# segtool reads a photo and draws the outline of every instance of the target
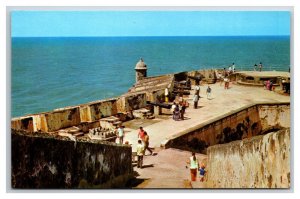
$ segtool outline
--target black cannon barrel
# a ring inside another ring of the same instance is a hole
[[[147,101],[147,104],[157,106],[164,108],[170,109],[172,105],[170,104],[160,103]]]
[[[190,91],[180,90],[173,90],[173,92],[171,93],[178,94],[179,93],[185,95],[190,95]]]
[[[174,84],[174,88],[187,90],[191,90],[191,86],[187,87],[189,86],[175,85]]]

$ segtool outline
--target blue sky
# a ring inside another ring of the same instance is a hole
[[[233,36],[256,35],[290,35],[290,12],[284,11],[15,11],[11,13],[11,35],[14,37],[42,37],[79,36]]]

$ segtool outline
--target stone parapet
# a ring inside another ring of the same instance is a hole
[[[133,177],[133,172],[131,160],[131,147],[127,145],[121,145],[109,142],[95,141],[96,140],[84,141],[78,140],[72,141],[67,138],[63,138],[45,133],[35,133],[29,134],[26,132],[12,130],[11,172],[11,184],[12,188],[25,188],[29,189],[54,188],[116,188],[125,187],[126,182]]]
[[[226,144],[216,145],[208,148],[207,153],[208,157],[207,170],[207,188],[290,188],[290,128],[286,129],[264,135],[258,136],[240,141],[236,141]]]
[[[256,104],[251,104],[229,113],[220,116],[196,126],[192,128],[189,128],[179,134],[174,136],[164,143],[164,147],[168,148],[170,147],[184,149],[201,151],[208,147],[213,145],[227,143],[231,141],[247,138],[262,134],[271,130],[290,127],[290,103],[258,103]]]

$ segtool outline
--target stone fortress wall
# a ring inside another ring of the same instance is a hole
[[[156,102],[163,99],[165,88],[168,88],[170,93],[172,92],[175,80],[180,73],[177,74],[165,75],[154,77],[148,77],[138,82],[126,93],[116,98],[95,101],[85,104],[74,106],[59,108],[49,112],[45,112],[14,118],[11,121],[11,128],[14,129],[25,130],[31,132],[52,132],[61,129],[79,125],[85,122],[90,123],[95,122],[102,118],[123,114],[125,115],[130,114],[130,112],[137,109],[144,108],[147,106],[147,101]],[[203,77],[207,76],[207,78],[215,75],[214,70],[198,70],[200,71],[183,72],[184,76],[191,75],[203,74]]]
[[[288,128],[279,131],[249,138],[240,141],[236,141],[226,144],[210,146],[207,152],[208,157],[207,164],[207,180],[206,178],[207,187],[212,188],[290,188],[291,171],[290,170],[290,129]]]
[[[131,147],[127,145],[120,145],[110,142],[97,141],[93,140],[89,141],[73,141],[66,138],[57,137],[46,133],[34,133],[28,134],[27,132],[19,130],[12,130],[11,169],[11,184],[13,188],[36,188],[40,189],[45,188],[119,188],[125,185],[127,181],[133,177],[133,170],[131,162],[131,155],[132,157]]]
[[[192,129],[188,129],[168,142],[164,147],[169,147],[190,150],[198,150],[203,148],[208,157],[205,162],[207,171],[206,182],[206,187],[211,188],[290,188],[290,103],[262,103],[243,107],[236,111],[220,117]]]
[[[190,146],[194,145],[196,139],[200,145],[204,145],[204,148],[218,144],[221,144],[236,140],[240,140],[246,138],[250,138],[257,135],[264,134],[275,129],[288,128],[290,127],[290,103],[261,103],[259,104],[254,104],[246,106],[232,112],[213,119],[185,131],[175,136],[166,143],[165,147],[169,147],[185,149],[189,149]]]

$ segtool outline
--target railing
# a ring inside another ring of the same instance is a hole
[[[283,66],[263,66],[262,69],[262,71],[282,71],[289,72],[289,71],[291,67]],[[238,71],[245,71],[243,70],[250,71],[254,71],[254,66],[237,65],[236,67],[235,65],[235,70]],[[227,71],[229,67],[230,66],[204,66],[199,68],[204,69],[221,69],[226,68]],[[256,71],[259,71],[258,65],[256,68]]]

